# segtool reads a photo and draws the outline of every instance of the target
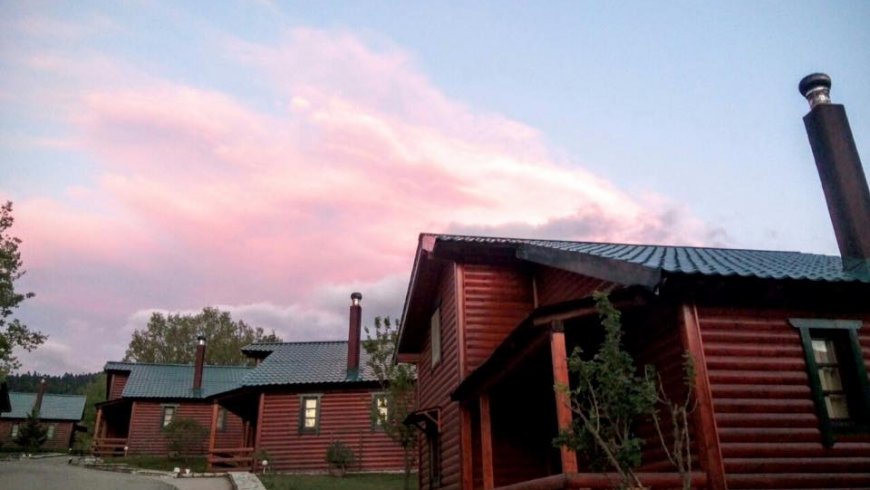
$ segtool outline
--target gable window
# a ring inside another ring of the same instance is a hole
[[[11,427],[11,434],[10,434],[12,438],[16,438],[18,436],[19,432],[19,424],[13,424]]]
[[[440,307],[437,307],[433,313],[430,320],[431,355],[431,365],[433,368],[439,364],[441,360],[441,328]]]
[[[387,396],[384,394],[374,394],[372,400],[372,425],[373,429],[383,429],[384,423],[388,418],[389,412]]]
[[[165,428],[171,423],[175,416],[177,409],[177,405],[163,405],[162,410],[161,427]]]
[[[56,424],[52,424],[47,426],[46,435],[47,440],[52,440],[54,437],[56,428]]]
[[[804,348],[807,372],[813,396],[824,444],[828,446],[834,445],[836,434],[870,433],[870,388],[868,388],[867,373],[857,333],[862,325],[861,321],[809,319],[789,319],[790,324],[799,330]]]
[[[226,408],[220,407],[217,414],[216,426],[217,430],[221,431],[225,430],[227,414]]]
[[[299,430],[300,433],[319,433],[320,399],[320,395],[301,395]]]

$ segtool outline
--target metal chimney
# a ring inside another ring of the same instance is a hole
[[[195,367],[193,385],[193,390],[200,390],[202,386],[202,382],[204,366],[206,343],[206,338],[202,335],[197,336],[197,342],[195,360]]]
[[[830,99],[831,77],[822,73],[814,73],[803,78],[799,84],[799,91],[808,100],[811,110],[803,118],[821,181],[845,271],[863,273],[870,273],[870,192],[843,105],[832,104]]]
[[[360,302],[363,296],[358,292],[354,292],[351,296],[352,301],[349,314],[349,326],[347,356],[347,379],[357,379],[359,375],[360,345],[361,329],[361,307]]]

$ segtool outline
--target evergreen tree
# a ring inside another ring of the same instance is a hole
[[[24,423],[19,426],[18,436],[13,441],[18,445],[22,447],[26,452],[34,452],[40,448],[47,440],[47,428],[42,425],[39,421],[39,415],[38,411],[34,409],[28,415]]]

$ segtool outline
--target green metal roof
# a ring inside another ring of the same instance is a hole
[[[699,247],[621,244],[547,240],[501,238],[448,235],[433,235],[438,243],[451,243],[488,246],[507,246],[515,248],[517,258],[556,266],[579,261],[582,266],[590,267],[620,264],[633,266],[640,283],[648,283],[660,278],[662,274],[685,275],[749,277],[778,280],[803,280],[827,282],[855,282],[870,283],[870,275],[865,272],[844,271],[841,257],[797,252],[751,250]]]
[[[81,420],[86,400],[84,395],[68,395],[44,394],[39,414],[40,418],[46,420],[64,420],[77,421]],[[9,396],[11,407],[11,412],[0,414],[0,418],[7,419],[24,419],[31,412],[36,398],[36,393],[9,392]]]
[[[163,364],[112,362],[108,362],[104,368],[107,372],[111,370],[130,371],[130,374],[121,396],[127,398],[163,398],[186,399],[201,399],[238,388],[242,379],[253,369],[245,366],[204,366],[203,370],[202,389],[197,391],[193,389],[194,366],[190,364]]]
[[[271,353],[259,365],[246,375],[241,384],[249,386],[311,384],[369,382],[378,380],[366,364],[369,357],[361,345],[360,352],[360,368],[358,376],[347,377],[347,341],[321,341],[319,342],[301,342],[253,344],[244,348],[245,352],[261,352],[268,349]]]

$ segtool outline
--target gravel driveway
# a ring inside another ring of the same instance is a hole
[[[177,480],[180,485],[175,486],[176,480],[171,484],[156,477],[95,470],[67,464],[68,457],[52,457],[17,461],[0,461],[0,490],[35,490],[52,489],[75,490],[175,490],[179,487],[183,489],[222,490],[232,488],[225,478],[189,479]]]

